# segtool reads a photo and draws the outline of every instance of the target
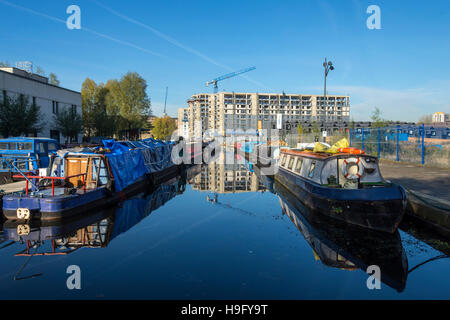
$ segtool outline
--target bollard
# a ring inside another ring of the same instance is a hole
[[[397,125],[396,139],[397,141],[397,156],[396,161],[399,162],[399,125]]]
[[[377,157],[379,160],[380,156],[380,127],[378,127],[377,140]]]
[[[425,135],[424,122],[422,125],[422,158],[421,161],[423,166],[424,164],[425,151],[424,148],[424,141]]]

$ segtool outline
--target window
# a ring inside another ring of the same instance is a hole
[[[9,144],[7,143],[0,143],[0,150],[9,150]]]
[[[24,143],[19,143],[17,144],[18,150],[32,150],[32,143],[30,142],[26,142]]]
[[[286,161],[288,157],[287,155],[283,155],[282,158],[281,166],[285,166],[286,162]]]
[[[45,142],[39,142],[37,152],[40,153],[48,153],[47,143]]]
[[[288,167],[289,171],[290,170],[293,168],[293,164],[294,164],[295,157],[291,156],[289,160]]]
[[[58,114],[59,104],[57,101],[52,101],[52,110],[53,114]]]
[[[3,90],[3,102],[6,101],[7,97],[7,93],[6,90]]]
[[[36,97],[33,96],[32,99],[32,104],[34,105],[38,104],[36,102]]]
[[[299,157],[298,159],[297,157],[297,160],[295,170],[298,174],[299,173],[301,172],[301,168],[303,160],[303,159]]]
[[[314,174],[315,168],[316,163],[314,162],[312,162],[310,168],[308,176],[309,178],[313,178]]]
[[[71,105],[72,109],[72,112],[75,113],[77,112],[77,106],[73,104]]]

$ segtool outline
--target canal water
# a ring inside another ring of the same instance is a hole
[[[63,223],[47,223],[24,225],[4,221],[1,235],[0,254],[0,299],[423,299],[450,299],[450,244],[419,229],[413,224],[407,223],[394,235],[372,233],[327,221],[313,215],[285,189],[245,164],[224,165],[212,164],[192,167],[179,176],[123,202],[116,207],[84,214],[79,218]],[[68,290],[67,281],[72,274],[67,272],[69,266],[79,266],[81,289]],[[379,289],[369,289],[367,284],[377,284],[366,272],[370,265],[377,265],[382,273]]]

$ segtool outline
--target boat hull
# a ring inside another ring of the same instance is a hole
[[[291,173],[280,167],[275,177],[276,180],[289,190],[307,206],[311,209],[319,213],[332,218],[365,228],[391,233],[396,231],[404,215],[406,206],[406,194],[401,186],[393,184],[387,187],[375,187],[355,190],[330,188],[323,187],[304,178]]]
[[[54,196],[56,197],[41,198],[26,196],[4,196],[3,203],[3,214],[6,219],[11,220],[17,220],[17,208],[26,208],[30,210],[32,219],[39,219],[49,221],[68,219],[87,211],[106,206],[119,202],[149,187],[158,183],[179,172],[180,166],[174,165],[158,172],[155,172],[140,178],[119,192],[111,192],[104,186],[86,192],[81,194]]]

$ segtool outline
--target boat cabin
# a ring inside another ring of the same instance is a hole
[[[23,171],[27,172],[39,169],[40,168],[45,168],[49,166],[49,153],[56,152],[60,147],[58,142],[54,139],[25,137],[16,137],[14,138],[0,139],[0,172],[14,172]]]
[[[94,189],[98,187],[106,185],[112,178],[107,161],[103,154],[87,153],[68,153],[62,158],[56,155],[52,155],[49,176],[50,180],[53,177],[63,177],[65,180],[66,186],[71,186],[78,189],[82,188],[85,190]]]
[[[279,162],[280,169],[285,170],[295,175],[322,186],[334,188],[356,189],[371,186],[384,186],[386,183],[382,177],[378,165],[378,158],[363,154],[338,153],[336,154],[312,152],[293,149],[281,149],[281,154]]]

